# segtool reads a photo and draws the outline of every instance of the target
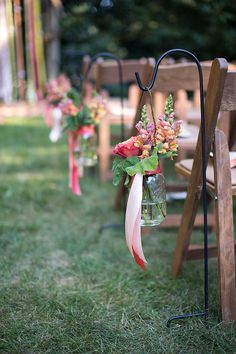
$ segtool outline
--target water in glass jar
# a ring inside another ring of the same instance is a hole
[[[141,226],[155,226],[161,224],[164,220],[166,216],[166,201],[161,202],[157,203],[144,201],[143,200],[142,205],[141,216],[142,214],[141,221]]]

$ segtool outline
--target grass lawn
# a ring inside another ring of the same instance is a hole
[[[1,279],[0,306],[0,353],[18,354],[35,353],[131,353],[135,354],[158,353],[236,353],[236,330],[231,326],[226,327],[217,321],[217,260],[210,260],[210,318],[207,326],[202,319],[191,319],[173,323],[170,329],[166,328],[166,321],[172,315],[203,309],[203,269],[201,261],[189,262],[185,267],[183,277],[176,280],[170,277],[170,268],[177,230],[158,230],[143,239],[144,251],[149,263],[149,270],[144,272],[137,267],[127,249],[122,230],[112,229],[106,230],[100,235],[98,229],[102,224],[122,221],[122,213],[114,212],[112,208],[115,190],[111,183],[101,184],[97,175],[92,176],[88,171],[82,182],[83,197],[78,198],[71,194],[68,186],[66,141],[63,140],[56,144],[51,144],[48,139],[48,129],[40,118],[24,120],[11,119],[0,127],[0,185],[1,201],[0,236],[0,275]],[[181,210],[182,204],[178,203],[170,208]],[[195,238],[201,236],[201,231],[195,231]]]

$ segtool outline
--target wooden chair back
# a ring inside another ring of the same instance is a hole
[[[158,71],[156,80],[153,87],[153,91],[164,92],[175,92],[179,90],[194,91],[199,89],[199,85],[198,70],[196,64],[192,62],[186,62],[184,63],[180,63],[168,65],[160,65]],[[209,78],[211,67],[211,63],[203,63],[201,65],[203,73],[203,82],[204,90],[206,90]],[[149,59],[149,65],[151,70],[153,71],[155,64],[152,59]]]
[[[103,85],[112,84],[120,84],[119,77],[119,71],[117,62],[113,60],[98,60],[97,62],[95,75],[96,79],[96,89],[99,91]],[[123,83],[136,83],[135,75],[135,71],[139,71],[141,76],[146,75],[146,71],[148,66],[148,59],[143,58],[139,60],[121,60],[122,71]]]
[[[232,195],[236,193],[236,186],[232,186],[229,153],[227,139],[225,135],[221,130],[217,128],[217,123],[220,112],[224,112],[222,118],[223,120],[226,112],[231,112],[236,111],[236,71],[228,71],[228,62],[224,59],[215,59],[212,64],[205,99],[205,112],[206,158],[208,162],[210,153],[213,150],[214,160],[213,168],[214,178],[213,185],[208,187],[214,197],[216,214],[217,247],[209,248],[209,255],[214,255],[213,251],[217,249],[218,261],[218,276],[220,303],[220,313],[223,320],[227,322],[236,321],[236,305],[234,244]],[[202,248],[196,247],[190,253],[190,241],[198,206],[202,188],[202,163],[201,140],[201,134],[199,133],[197,145],[193,162],[192,168],[189,172],[189,184],[176,244],[172,266],[172,275],[177,276],[181,273],[185,259],[193,259],[196,255],[198,260],[202,254]]]
[[[195,63],[191,62],[187,62],[183,63],[180,63],[168,65],[160,65],[155,83],[153,89],[154,103],[157,114],[161,114],[163,110],[168,93],[173,93],[175,104],[175,111],[179,119],[185,120],[188,112],[192,109],[195,109],[196,113],[194,112],[197,121],[200,116],[198,112],[200,107],[199,92],[199,80],[197,67]],[[210,63],[203,63],[202,66],[204,83],[203,81],[204,91],[206,91],[211,65]],[[149,69],[152,73],[155,64],[153,60],[149,60]],[[188,97],[189,92],[193,96],[191,102]]]

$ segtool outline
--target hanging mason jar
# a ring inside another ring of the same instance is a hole
[[[166,194],[165,181],[164,176],[160,173],[156,174],[150,175],[143,175],[143,192],[141,214],[141,226],[155,226],[161,224],[164,220],[166,216]]]
[[[84,126],[79,129],[77,133],[78,135],[78,145],[76,149],[76,151],[78,154],[78,163],[80,166],[91,167],[97,164],[98,159],[97,154],[97,139],[96,135],[95,128],[94,126]]]

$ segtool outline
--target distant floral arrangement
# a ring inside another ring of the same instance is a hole
[[[65,120],[65,124],[64,129],[69,130],[75,131],[83,126],[97,126],[106,113],[106,102],[103,97],[94,92],[93,96],[90,101],[86,104],[83,103],[80,96],[76,94],[76,92],[70,90],[66,96],[62,99],[58,106],[61,110],[64,116]]]
[[[63,130],[70,130],[75,131],[82,126],[91,126],[89,125],[98,126],[102,118],[106,113],[106,102],[104,98],[99,95],[94,91],[93,96],[86,105],[84,104],[82,98],[80,94],[76,89],[72,87],[70,80],[64,75],[59,75],[58,77],[50,80],[46,85],[46,99],[50,105],[52,105],[56,108],[60,109],[62,116]]]
[[[67,131],[68,139],[69,165],[69,184],[73,193],[79,196],[81,193],[79,182],[79,178],[83,173],[83,167],[90,167],[95,165],[98,159],[97,154],[97,148],[96,127],[100,124],[101,120],[107,113],[105,99],[101,96],[94,92],[91,98],[85,103],[82,95],[76,89],[72,87],[70,80],[64,75],[61,75],[56,78],[50,80],[46,86],[46,99],[49,105],[52,109],[53,126],[48,138],[53,142],[58,141],[63,132]]]
[[[57,105],[71,89],[72,87],[70,80],[65,75],[61,74],[56,78],[51,79],[46,85],[46,98],[48,102],[49,103],[53,105]]]

